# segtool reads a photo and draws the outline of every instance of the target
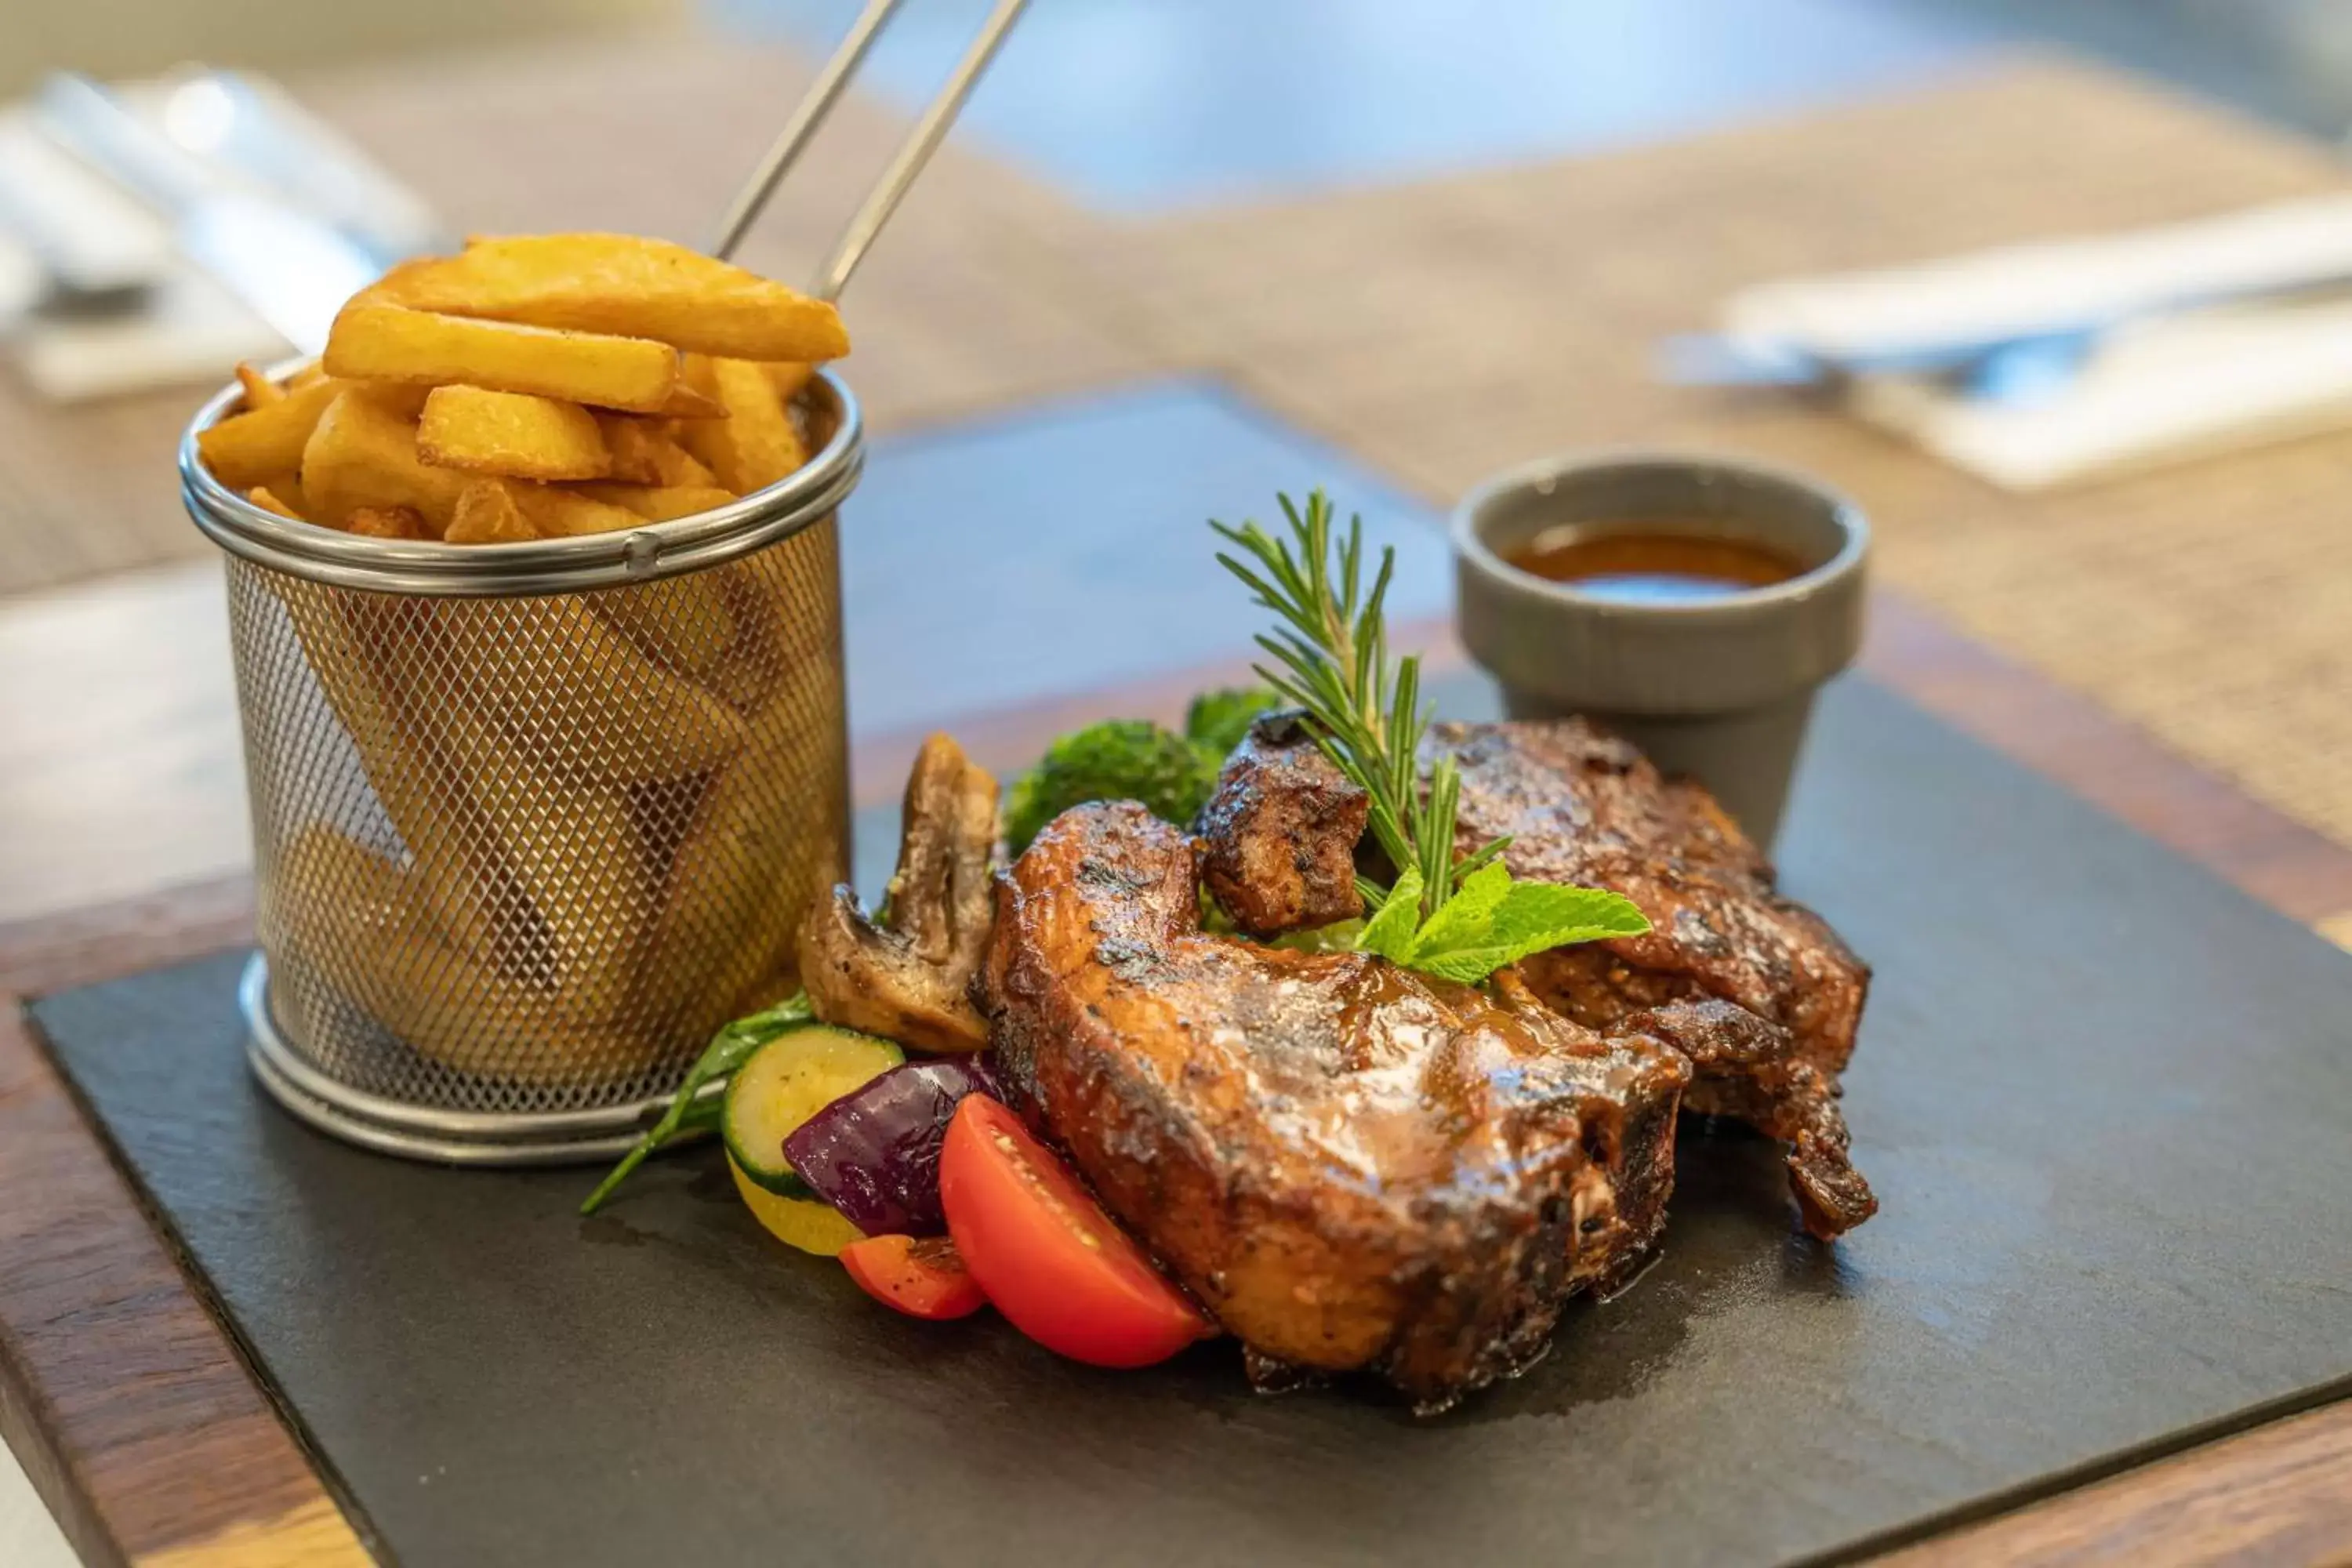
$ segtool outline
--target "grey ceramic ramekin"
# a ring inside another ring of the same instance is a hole
[[[1869,531],[1859,510],[1836,494],[1792,475],[1718,458],[1628,454],[1557,457],[1507,472],[1473,491],[1453,516],[1459,633],[1471,655],[1499,679],[1513,719],[1589,715],[1633,740],[1663,770],[1703,782],[1761,846],[1776,836],[1816,689],[1852,661],[1860,647]],[[1801,568],[1790,580],[1714,597],[1666,602],[1611,599],[1512,566],[1505,556],[1562,525],[1600,532],[1655,531],[1715,536],[1769,547]]]

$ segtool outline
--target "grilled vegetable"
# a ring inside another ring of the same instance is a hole
[[[901,1235],[881,1235],[850,1244],[838,1254],[848,1274],[866,1293],[893,1309],[919,1319],[940,1321],[966,1317],[986,1304],[985,1293],[965,1268],[951,1241],[942,1237],[918,1238]]]
[[[908,1063],[884,1072],[814,1113],[783,1140],[784,1155],[800,1181],[869,1235],[937,1236],[946,1230],[939,1187],[939,1153],[956,1107],[965,1095],[977,1092],[1001,1099],[1003,1095],[983,1057],[962,1057]]]
[[[814,1025],[784,1032],[761,1047],[735,1071],[727,1089],[720,1128],[730,1163],[751,1184],[780,1195],[806,1199],[811,1190],[795,1174],[785,1155],[786,1139],[814,1113],[904,1060],[902,1050],[889,1042],[827,1026]]]

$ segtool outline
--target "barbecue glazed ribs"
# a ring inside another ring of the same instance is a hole
[[[998,881],[997,923],[977,987],[1009,1084],[1111,1209],[1255,1356],[1314,1373],[1371,1369],[1433,1410],[1538,1356],[1567,1298],[1622,1273],[1656,1236],[1671,1186],[1675,1110],[1691,1069],[1664,1037],[1717,1026],[1685,1005],[1622,1018],[1605,1035],[1561,1017],[1506,975],[1491,994],[1403,970],[1367,953],[1286,952],[1201,931],[1196,844],[1134,803],[1100,803],[1066,812]]]
[[[1849,1159],[1836,1077],[1853,1052],[1869,972],[1818,916],[1775,892],[1769,864],[1700,785],[1665,780],[1632,745],[1576,719],[1544,722],[1435,724],[1423,743],[1424,761],[1450,752],[1461,770],[1457,848],[1465,855],[1497,836],[1512,837],[1505,859],[1517,878],[1610,889],[1633,900],[1653,922],[1651,933],[1554,950],[1520,966],[1531,990],[1570,1020],[1602,1031],[1666,1005],[1715,1001],[1731,1007],[1680,1041],[1697,1075],[1685,1103],[1693,1110],[1735,1116],[1790,1144],[1790,1184],[1808,1230],[1830,1238],[1869,1217],[1876,1203]],[[1202,821],[1209,863],[1254,864],[1285,857],[1299,866],[1331,864],[1344,835],[1350,858],[1357,839],[1328,796],[1354,790],[1292,717],[1264,720],[1229,762]],[[1282,930],[1283,904],[1251,903],[1245,889],[1239,908],[1226,906],[1244,928],[1266,936]]]

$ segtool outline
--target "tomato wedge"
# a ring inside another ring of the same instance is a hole
[[[945,1237],[917,1238],[893,1233],[852,1243],[838,1254],[852,1279],[876,1300],[910,1316],[933,1321],[970,1316],[987,1303],[985,1293],[965,1267],[951,1240]]]
[[[1158,1271],[1139,1247],[1120,1230],[1066,1166],[1032,1134],[1013,1111],[976,1092],[961,1101],[946,1135],[940,1160],[941,1198],[950,1232],[966,1267],[1001,1312],[1030,1338],[1071,1359],[1104,1367],[1129,1368],[1153,1364],[1217,1331],[1213,1322]]]

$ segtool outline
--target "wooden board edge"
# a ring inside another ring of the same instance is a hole
[[[2087,1568],[2095,1563],[2172,1568],[2209,1564],[2338,1564],[2352,1561],[2352,1400],[2273,1421],[1877,1558],[1883,1568],[1944,1568],[1948,1565],[1995,1563],[2028,1568]]]
[[[32,997],[140,972],[249,942],[255,905],[251,878],[241,873],[177,886],[136,898],[58,915],[0,922],[0,995]]]
[[[0,995],[0,1436],[4,1435],[75,1549],[91,1564],[194,1568],[246,1563],[357,1568],[374,1561],[194,1285],[48,1059],[17,999]]]

